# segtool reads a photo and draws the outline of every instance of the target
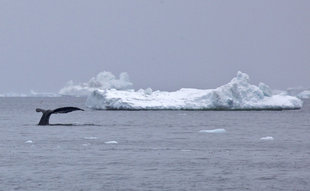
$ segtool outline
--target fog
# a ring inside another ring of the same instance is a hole
[[[253,83],[264,82],[276,89],[282,89],[299,86],[310,87],[310,1],[306,0],[293,1],[289,0],[258,0],[254,1],[242,0],[229,1],[185,0],[153,1],[133,0],[129,1],[113,0],[93,0],[89,1],[79,0],[29,0],[12,1],[8,0],[0,0],[0,93],[13,92],[21,93],[31,91],[58,92],[70,80],[77,82],[86,82],[100,72],[108,71],[117,76],[122,72],[127,72],[135,89],[150,87],[154,90],[175,90],[183,87],[202,88],[214,88],[228,82],[239,70],[250,75]]]

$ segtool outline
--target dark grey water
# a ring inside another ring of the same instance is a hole
[[[142,190],[250,190],[310,190],[310,103],[305,101],[303,110],[285,111],[95,111],[85,108],[83,98],[0,98],[0,190],[32,190]],[[51,117],[50,123],[75,123],[70,126],[36,126],[40,118],[40,114],[34,111],[36,107],[49,108],[54,108],[60,106],[79,106],[87,111],[55,115]],[[198,132],[207,129],[225,129],[227,133],[211,134]],[[274,140],[261,141],[260,137],[272,136]],[[118,143],[108,144],[110,140]]]

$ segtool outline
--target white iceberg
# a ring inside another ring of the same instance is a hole
[[[198,132],[205,133],[226,133],[226,130],[224,129],[213,129],[211,130],[201,130]]]
[[[105,72],[101,72],[95,77],[91,78],[88,82],[84,83],[76,84],[72,81],[67,82],[67,85],[59,91],[60,96],[61,95],[74,96],[87,96],[92,92],[95,90],[115,89],[120,90],[126,90],[131,88],[133,84],[129,81],[129,77],[127,73],[121,73],[117,79],[112,73],[104,71]]]
[[[204,90],[200,89],[190,89],[184,88],[174,92],[144,90],[132,91],[122,91],[113,89],[101,90],[95,90],[89,95],[86,102],[86,106],[90,108],[97,109],[134,110],[217,110],[241,110],[290,109],[300,109],[302,106],[302,101],[295,97],[281,94],[277,95],[272,95],[270,88],[266,85],[262,83],[256,86],[249,83],[249,76],[243,72],[238,72],[237,76],[228,83],[215,89],[208,89]]]

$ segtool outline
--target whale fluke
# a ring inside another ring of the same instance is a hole
[[[84,111],[85,110],[75,107],[60,107],[62,108],[58,108],[53,110],[46,110],[38,108],[37,107],[36,112],[42,112],[43,114],[40,120],[38,125],[49,125],[49,119],[52,114],[65,113],[67,113],[78,110]]]

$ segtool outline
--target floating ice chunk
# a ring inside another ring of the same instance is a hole
[[[302,106],[302,101],[296,97],[285,95],[273,95],[269,87],[261,82],[258,87],[249,83],[249,76],[243,72],[238,72],[236,77],[234,78],[228,83],[215,89],[208,89],[204,90],[198,89],[192,89],[184,88],[174,92],[173,92],[142,90],[134,91],[122,91],[113,89],[101,90],[95,90],[89,95],[86,102],[86,106],[95,109],[144,110],[178,110],[182,109],[187,110],[253,110],[288,109],[300,109]]]
[[[89,143],[85,143],[81,145],[84,146],[86,147],[92,145]]]
[[[104,71],[105,72],[101,72],[95,77],[91,78],[88,82],[84,83],[76,84],[75,85],[73,81],[69,81],[64,88],[62,88],[59,92],[59,94],[63,95],[76,96],[87,96],[92,92],[95,90],[115,89],[120,90],[126,90],[131,88],[133,84],[129,81],[129,77],[127,73],[121,73],[117,79],[112,73]]]
[[[183,152],[191,152],[193,150],[185,149],[183,149],[179,151]]]
[[[201,130],[198,132],[205,133],[226,133],[226,130],[224,129],[214,129],[212,130]]]
[[[30,144],[34,142],[32,140],[28,140],[24,142],[28,144]]]
[[[268,136],[260,138],[260,140],[274,140],[274,138],[270,136]]]
[[[115,141],[109,141],[105,142],[105,144],[117,144],[119,142]]]
[[[84,139],[89,140],[94,140],[98,138],[96,137],[84,137]]]

